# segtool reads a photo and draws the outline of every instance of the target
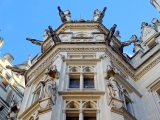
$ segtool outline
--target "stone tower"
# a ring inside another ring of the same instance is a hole
[[[136,35],[131,35],[131,38],[125,42],[121,42],[120,39],[119,31],[115,32],[117,25],[115,24],[108,30],[102,23],[104,15],[105,15],[106,7],[101,11],[97,9],[94,11],[93,20],[71,20],[71,14],[68,10],[64,12],[58,7],[60,18],[63,23],[54,31],[50,25],[45,31],[44,36],[44,41],[28,38],[26,39],[41,47],[41,53],[40,53],[32,59],[32,65],[27,71],[20,70],[23,74],[25,78],[26,87],[23,100],[17,117],[14,119],[25,120],[152,120],[159,120],[160,116],[160,73],[160,65],[159,22],[156,18],[152,20],[153,26],[148,25],[148,23],[143,22],[141,27],[142,31],[142,35],[139,40]],[[134,55],[131,57],[123,53],[123,48],[131,44],[134,43]]]

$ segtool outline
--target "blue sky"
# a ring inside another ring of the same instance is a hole
[[[140,37],[141,29],[141,22],[148,22],[150,25],[153,17],[160,19],[158,11],[150,4],[150,0],[0,0],[0,30],[1,28],[0,36],[5,39],[4,46],[0,50],[1,51],[0,56],[1,57],[8,52],[13,55],[15,59],[13,64],[20,64],[28,58],[28,54],[32,53],[32,58],[38,53],[40,52],[40,47],[33,44],[24,39],[27,37],[34,38],[41,40],[43,40],[44,29],[48,28],[50,24],[54,30],[55,29],[62,24],[58,13],[57,6],[61,6],[62,11],[70,10],[72,20],[80,20],[80,13],[84,20],[90,19],[89,20],[93,19],[93,13],[95,9],[102,10],[106,6],[107,8],[105,16],[103,20],[103,24],[109,29],[115,22],[118,25],[116,30],[120,30],[121,40],[122,41],[130,40],[129,39],[133,33]],[[132,53],[133,45],[125,48],[125,52]]]

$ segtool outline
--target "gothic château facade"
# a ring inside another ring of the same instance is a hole
[[[102,22],[106,10],[106,6],[102,12],[97,9],[94,11],[93,20],[71,20],[71,15],[69,10],[63,12],[60,7],[58,7],[60,18],[63,23],[54,31],[50,25],[44,32],[44,41],[28,38],[26,39],[41,47],[41,53],[40,53],[32,59],[31,67],[27,70],[15,67],[7,67],[12,70],[24,75],[26,87],[23,99],[19,109],[16,104],[13,103],[14,107],[11,107],[10,117],[9,120],[87,120],[160,120],[160,51],[160,21],[155,18],[152,21],[153,25],[143,22],[141,27],[142,33],[139,40],[136,35],[131,35],[131,38],[125,42],[121,42],[119,31],[115,31],[117,25],[115,24],[109,29],[104,26]],[[123,48],[131,44],[134,43],[134,48],[133,50],[135,54],[131,57],[124,53],[123,52]]]

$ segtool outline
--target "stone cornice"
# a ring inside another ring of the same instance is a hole
[[[144,64],[139,68],[136,69],[136,73],[134,77],[135,82],[136,81],[140,78],[155,66],[160,62],[160,56],[159,56],[155,59],[151,61],[152,58],[155,58],[152,56],[148,59],[147,59],[145,63],[147,64]],[[160,54],[159,53],[159,51],[158,53],[153,56]],[[146,63],[147,61],[148,63]],[[150,58],[150,61],[149,60]],[[148,61],[149,61],[149,62],[148,62]]]
[[[77,96],[82,95],[104,95],[105,93],[105,91],[59,91],[58,94],[61,95],[79,95]]]

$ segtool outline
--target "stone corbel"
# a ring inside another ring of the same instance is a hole
[[[56,65],[52,65],[52,66],[46,69],[45,73],[49,75],[51,77],[57,79],[59,78],[59,74],[57,70]]]
[[[42,109],[51,108],[51,106],[53,106],[55,104],[50,97],[46,97],[48,98],[42,98],[39,102],[40,106]]]
[[[109,65],[107,67],[107,76],[104,78],[108,79],[116,74],[120,74],[120,71],[115,67],[113,67]]]
[[[115,107],[119,109],[122,108],[123,105],[123,101],[119,99],[112,97],[109,102],[109,106],[111,107]]]

